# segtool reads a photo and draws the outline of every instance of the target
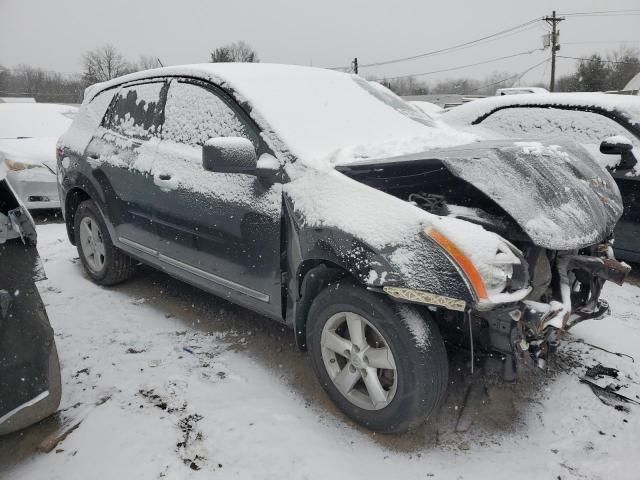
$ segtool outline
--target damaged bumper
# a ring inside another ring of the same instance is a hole
[[[509,359],[514,360],[513,370],[517,368],[518,364],[545,366],[549,352],[553,350],[564,333],[577,324],[585,320],[602,318],[610,313],[608,302],[600,298],[603,285],[607,280],[622,285],[632,267],[607,256],[596,256],[573,254],[558,254],[555,264],[556,271],[549,289],[553,292],[553,298],[547,301],[525,299],[514,304],[505,304],[487,311],[472,310],[470,314],[486,327],[486,334],[481,340],[481,346],[490,351],[496,351],[506,356],[507,364]],[[506,370],[512,370],[507,365]]]

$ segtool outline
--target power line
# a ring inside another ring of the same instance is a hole
[[[483,61],[465,65],[443,69],[426,72],[418,73],[408,74],[397,76],[389,77],[385,77],[385,80],[393,80],[397,79],[410,77],[427,75],[446,72],[457,70],[480,65],[515,57],[530,54],[544,49],[535,49],[527,51],[495,58]]]
[[[537,18],[529,21],[492,34],[473,40],[445,48],[434,50],[419,54],[410,56],[387,60],[366,64],[362,64],[358,67],[363,68],[379,66],[413,60],[460,49],[491,39],[511,33],[533,24],[537,23],[541,20]],[[349,67],[335,67],[331,69],[344,69]]]
[[[568,16],[615,16],[629,14],[640,14],[640,9],[625,9],[621,10],[613,10],[597,11],[577,12],[563,13],[559,13],[559,15]]]
[[[627,62],[610,60],[602,59],[601,58],[598,60],[607,63],[621,64],[632,65],[638,65],[638,62]],[[592,58],[584,58],[578,57],[564,56],[558,55],[559,58],[571,59],[585,61],[589,61],[594,59]]]
[[[567,42],[563,42],[563,45],[572,45],[589,44],[593,44],[616,43],[640,43],[640,40],[615,40],[607,41],[609,40],[605,40],[601,41],[579,41]]]

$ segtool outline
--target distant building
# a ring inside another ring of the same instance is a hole
[[[639,72],[627,83],[623,90],[626,91],[631,91],[629,92],[635,91],[635,94],[640,95],[640,72]]]
[[[0,103],[36,103],[36,102],[35,98],[31,97],[0,97]]]

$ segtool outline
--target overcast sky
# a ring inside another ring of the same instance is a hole
[[[142,53],[159,57],[165,65],[208,61],[210,50],[217,46],[241,39],[253,45],[263,62],[289,63],[331,67],[346,65],[357,55],[361,64],[414,55],[476,39],[550,13],[554,8],[560,12],[581,12],[640,8],[639,0],[538,0],[534,1],[502,0],[463,1],[387,0],[320,0],[313,2],[297,0],[232,0],[226,2],[203,0],[0,0],[0,65],[10,68],[22,63],[58,71],[80,72],[82,52],[107,43],[112,44],[133,61]],[[381,67],[361,69],[361,73],[388,76],[427,72],[478,62],[540,48],[545,28],[540,23],[503,39],[452,53]],[[577,57],[597,51],[604,53],[618,47],[617,41],[628,41],[627,46],[640,47],[640,15],[621,15],[613,17],[571,17],[560,24],[562,48],[560,54]],[[494,71],[520,72],[550,56],[546,50],[461,70],[418,77],[430,81],[445,77],[466,76],[480,78]],[[549,73],[547,63],[529,72],[522,82],[547,81]],[[559,59],[560,73],[573,67],[574,60]]]

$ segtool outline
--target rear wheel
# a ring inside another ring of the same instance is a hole
[[[113,245],[107,228],[98,209],[92,200],[86,200],[79,205],[76,211],[74,229],[78,253],[84,268],[89,277],[95,282],[101,285],[113,285],[121,282],[131,277],[136,269],[136,262],[130,257]]]
[[[325,390],[340,409],[356,422],[374,430],[387,433],[398,433],[411,429],[423,422],[440,404],[446,391],[448,372],[448,363],[443,342],[436,325],[427,313],[412,306],[395,304],[383,296],[375,294],[349,282],[344,282],[325,288],[314,301],[308,315],[307,343],[315,370]]]

